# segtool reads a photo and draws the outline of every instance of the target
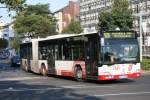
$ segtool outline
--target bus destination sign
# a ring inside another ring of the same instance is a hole
[[[111,38],[134,38],[135,37],[135,33],[133,32],[105,32],[104,34],[104,38],[108,38],[106,39]]]

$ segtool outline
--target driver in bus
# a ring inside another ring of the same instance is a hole
[[[110,49],[110,47],[106,47],[105,58],[105,60],[110,61],[108,62],[114,63],[116,61],[117,57],[117,52],[114,50]]]
[[[110,59],[111,63],[115,63],[116,59],[117,59],[116,52],[114,52],[110,55]]]

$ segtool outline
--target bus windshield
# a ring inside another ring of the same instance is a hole
[[[132,39],[133,40],[128,39],[124,39],[122,40],[106,40],[105,42],[105,46],[102,47],[103,51],[102,49],[103,54],[102,52],[103,56],[103,62],[108,64],[117,63],[122,63],[137,62],[138,60],[139,50],[137,40],[135,39],[136,40]]]

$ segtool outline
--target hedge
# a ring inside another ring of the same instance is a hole
[[[144,70],[150,70],[150,58],[143,58],[142,62],[141,63],[141,69]]]

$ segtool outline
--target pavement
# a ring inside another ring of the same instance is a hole
[[[150,74],[150,71],[142,70],[141,71],[142,76],[143,75],[148,74]]]
[[[0,70],[0,100],[149,100],[150,96],[150,72],[144,71],[142,71],[142,75],[140,78],[134,79],[126,79],[114,81],[94,81],[88,80],[84,82],[77,82],[73,79],[71,78],[61,77],[51,76],[43,77],[43,76],[32,73],[28,73],[24,71],[23,71],[19,68],[15,67],[11,67],[7,66],[7,68],[3,69]]]

